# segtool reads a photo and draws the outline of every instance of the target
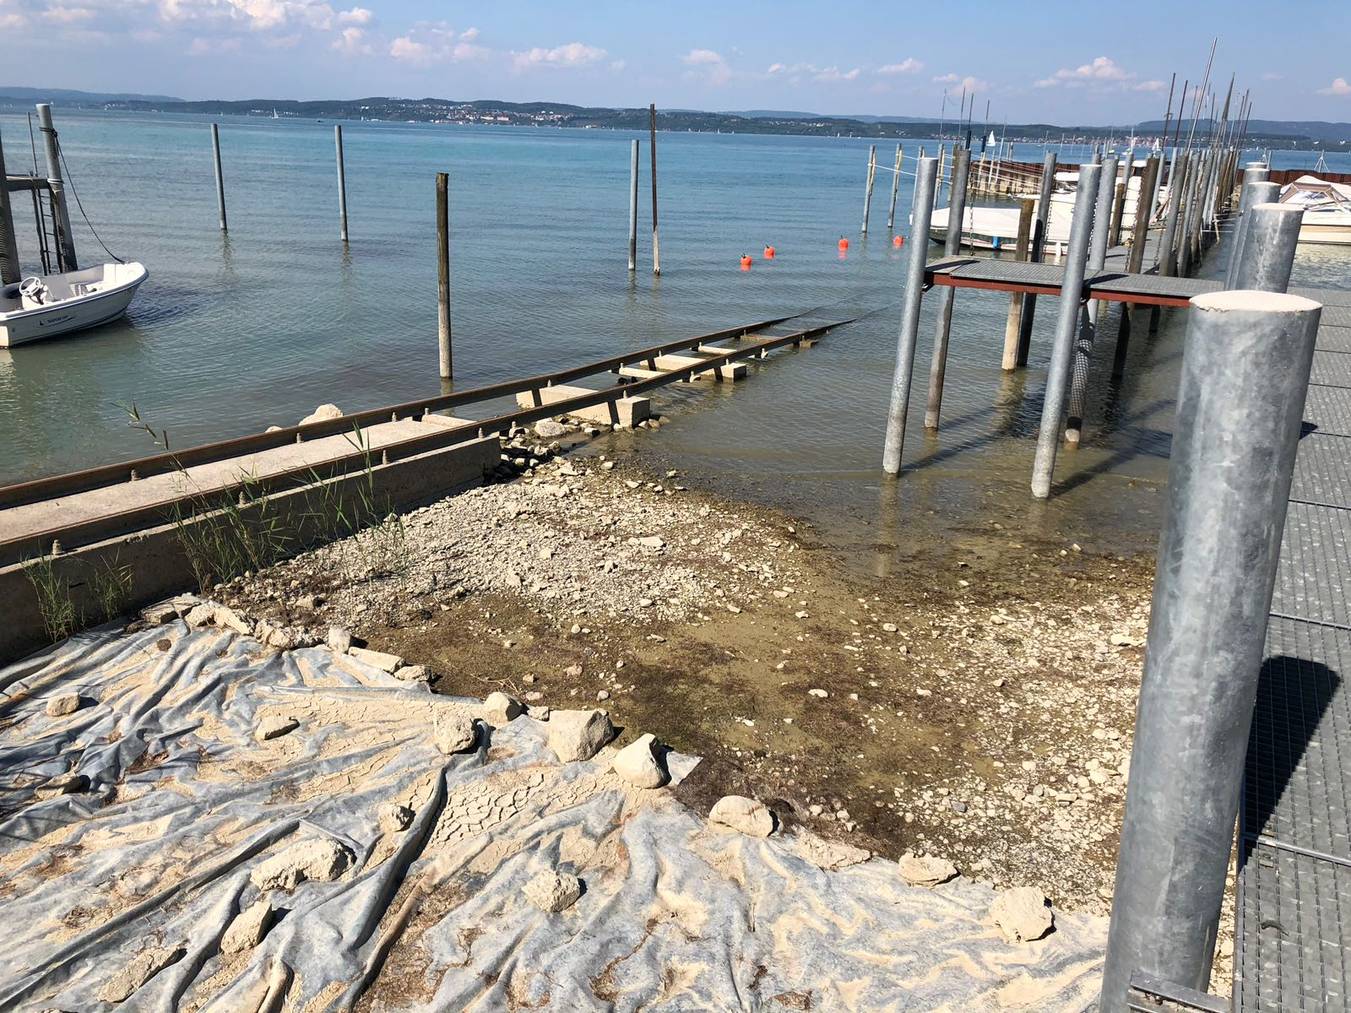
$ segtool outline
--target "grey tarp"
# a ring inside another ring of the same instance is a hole
[[[320,647],[277,654],[247,636],[175,623],[134,633],[107,628],[80,635],[0,672],[0,1008],[98,1010],[106,983],[150,948],[181,954],[120,1004],[138,1010],[502,1009],[1083,1009],[1095,995],[1105,928],[1103,921],[1057,912],[1057,930],[1036,944],[1006,944],[985,918],[994,891],[963,878],[930,890],[905,886],[891,861],[875,859],[841,868],[848,851],[797,833],[756,840],[708,822],[662,790],[634,790],[609,769],[610,749],[585,763],[560,764],[545,744],[546,725],[524,717],[482,735],[477,752],[445,757],[433,745],[432,725],[450,708],[480,716],[477,701],[439,697]],[[340,842],[354,861],[340,878],[270,893],[281,917],[257,948],[224,956],[219,942],[233,915],[258,897],[249,873],[287,846],[310,839]],[[525,900],[521,887],[541,869],[575,871],[586,887],[580,901],[560,914],[545,914]],[[298,719],[295,732],[263,743],[252,735],[259,719],[270,714]],[[381,831],[377,814],[391,800],[415,810],[409,829]],[[89,777],[88,791],[55,795],[42,786],[68,772]],[[78,690],[83,706],[66,717],[47,716],[47,701]],[[696,761],[671,754],[673,774],[686,774]]]

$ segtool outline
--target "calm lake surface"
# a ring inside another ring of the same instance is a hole
[[[657,395],[672,424],[657,432],[609,438],[726,490],[802,513],[847,543],[901,551],[907,538],[998,518],[1044,533],[1130,552],[1153,546],[1167,461],[1182,334],[1172,314],[1154,340],[1136,338],[1124,384],[1108,384],[1116,316],[1100,344],[1084,444],[1059,458],[1057,498],[1033,504],[1027,491],[1055,303],[1039,306],[1030,369],[1006,376],[998,369],[1008,296],[963,292],[957,299],[941,432],[926,435],[921,424],[936,299],[926,299],[903,481],[880,482],[882,431],[894,360],[904,256],[885,227],[891,174],[879,171],[869,239],[859,238],[868,141],[858,139],[696,134],[659,134],[662,277],[651,276],[646,136],[643,140],[638,273],[625,271],[630,133],[606,131],[344,123],[351,243],[339,243],[332,123],[229,117],[220,120],[230,231],[219,233],[206,117],[74,113],[55,110],[76,193],[111,251],[151,270],[125,321],[80,336],[0,351],[0,484],[155,452],[146,436],[128,425],[127,405],[181,446],[293,423],[323,401],[351,411],[437,392],[434,173],[450,171],[455,386],[460,389],[558,368],[645,344],[818,307],[864,316],[808,350],[781,353],[735,389],[696,387]],[[1302,284],[1347,287],[1348,252],[1302,247],[1295,277]],[[0,113],[10,173],[31,170],[26,118],[14,108]],[[30,204],[19,198],[14,209],[26,271],[38,269]],[[73,207],[81,263],[107,259]],[[912,178],[902,176],[897,229],[907,234]],[[1276,167],[1312,165],[1316,154],[1277,153]],[[878,162],[890,167],[893,145],[883,142]],[[1208,274],[1223,271],[1222,251],[1206,264]],[[750,272],[737,269],[743,251],[756,257]],[[779,250],[773,263],[759,256],[767,241]],[[1019,146],[1017,158],[1040,158],[1039,148]],[[841,234],[852,240],[846,257],[835,248]],[[906,142],[907,170],[919,144]],[[1351,170],[1345,155],[1329,168]]]

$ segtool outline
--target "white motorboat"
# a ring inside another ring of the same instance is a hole
[[[0,347],[9,347],[97,326],[117,318],[125,312],[140,285],[148,276],[147,268],[137,262],[104,264],[78,271],[30,277],[4,287],[0,292]]]
[[[1327,181],[1311,175],[1304,175],[1282,188],[1279,202],[1301,207],[1305,210],[1297,242],[1313,244],[1351,245],[1351,185]]]

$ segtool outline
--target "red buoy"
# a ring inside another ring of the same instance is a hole
[[[905,240],[904,236],[898,234],[893,237],[892,246],[898,248],[904,245]]]
[[[774,246],[766,244],[763,251],[764,259],[775,259],[776,251]]]
[[[840,251],[847,251],[849,248],[849,241],[845,236],[841,236],[838,242],[837,246]]]
[[[743,254],[740,259],[740,267],[742,271],[750,270],[752,263],[752,259],[749,255]]]

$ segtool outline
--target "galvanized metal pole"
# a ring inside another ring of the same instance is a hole
[[[1235,827],[1243,766],[1321,306],[1309,299],[1283,294],[1230,291],[1206,294],[1191,300],[1171,457],[1167,512],[1160,550],[1130,770],[1100,1008],[1105,1013],[1125,1011],[1131,975],[1138,971],[1191,989],[1206,990],[1211,968]]]
[[[1143,200],[1143,195],[1155,190],[1161,167],[1161,156],[1152,155],[1147,159],[1140,190],[1142,197],[1137,203],[1135,217],[1132,227],[1132,238],[1126,268],[1128,274],[1139,274],[1142,270],[1149,229],[1150,208]],[[1112,371],[1112,376],[1115,381],[1123,376],[1136,311],[1134,305],[1122,305]]]
[[[1248,209],[1244,215],[1243,243],[1235,252],[1225,283],[1225,289],[1255,290],[1282,293],[1287,290],[1293,266],[1304,209],[1291,204],[1259,203]],[[1255,184],[1254,186],[1275,186],[1277,184]]]
[[[1090,301],[1086,313],[1082,314],[1072,359],[1070,390],[1065,440],[1074,445],[1079,442],[1085,408],[1091,361],[1101,307],[1101,301]],[[1090,272],[1102,271],[1105,266],[1105,258],[1111,232],[1119,228],[1117,217],[1121,202],[1113,203],[1114,196],[1120,198],[1121,186],[1116,180],[1116,158],[1108,157],[1103,160],[1094,213],[1094,221],[1087,267]]]
[[[1244,184],[1240,196],[1240,208],[1230,253],[1230,258],[1226,274],[1226,290],[1241,287],[1233,283],[1238,266],[1242,259],[1249,219],[1249,209],[1261,203],[1274,203],[1278,201],[1280,188],[1277,184],[1266,182],[1254,176],[1252,180]],[[1248,172],[1253,172],[1254,168],[1250,167],[1245,172],[1245,180]]]
[[[53,124],[51,106],[47,103],[37,103],[36,108],[46,156],[48,180],[52,183],[51,194],[52,211],[57,225],[59,261],[62,271],[73,271],[79,269],[74,243],[65,191],[58,136]]]
[[[866,237],[868,230],[871,201],[873,192],[876,172],[876,144],[870,146],[869,157],[866,179],[865,198],[861,234]]]
[[[931,361],[930,378],[924,426],[928,429],[938,429],[952,316],[956,289],[946,285],[941,291],[937,325]],[[965,214],[965,205],[970,163],[970,150],[964,147],[956,147],[953,156],[953,176],[950,194],[948,226],[945,241],[945,256],[956,256],[960,251]]]
[[[640,142],[634,138],[631,142],[629,201],[628,267],[628,272],[636,272],[638,203]]]
[[[1078,322],[1082,311],[1082,293],[1094,215],[1094,203],[1102,176],[1102,165],[1091,163],[1079,166],[1079,181],[1068,249],[1065,257],[1057,325],[1048,377],[1031,483],[1032,494],[1038,498],[1049,498],[1064,412],[1065,392]]]
[[[920,317],[920,312],[927,258],[927,249],[937,172],[937,158],[922,156],[918,159],[912,221],[912,234],[898,339],[897,356],[888,413],[882,469],[888,474],[895,475],[900,473],[906,426],[906,420]]]
[[[1024,296],[1014,292],[1010,297],[1001,365],[1001,370],[1010,371],[1017,367],[1022,314],[1024,303]],[[1029,246],[1035,209],[1035,200],[1029,197],[1021,198],[1019,220],[1015,251],[1015,260],[1019,262],[1029,260]]]
[[[1043,259],[1049,225],[1057,157],[1055,153],[1049,151],[1044,157],[1035,221],[1028,261],[1039,264]],[[1035,295],[1028,294],[1023,297],[1017,363],[1017,367],[1025,367],[1028,360],[1036,299]]]
[[[342,126],[335,123],[335,144],[338,188],[340,219],[340,238],[343,243],[348,243],[348,222],[344,156],[342,133]]]
[[[449,221],[448,174],[443,172],[436,175],[437,250],[438,264],[438,328],[439,376],[443,379],[453,378],[452,335],[450,305],[451,292],[450,285],[450,238]]]
[[[218,203],[218,211],[219,229],[223,232],[228,231],[222,161],[220,147],[218,125],[213,122],[210,127],[213,155],[214,171]]]
[[[21,264],[19,258],[9,190],[7,183],[3,143],[0,139],[0,285],[14,284],[21,280]]]
[[[651,182],[652,242],[653,274],[658,277],[661,272],[660,261],[658,220],[656,129],[656,119],[655,104],[651,104],[649,109],[650,117],[650,170]]]
[[[887,223],[887,230],[891,232],[894,228],[895,211],[903,163],[903,145],[897,144],[896,151]]]

